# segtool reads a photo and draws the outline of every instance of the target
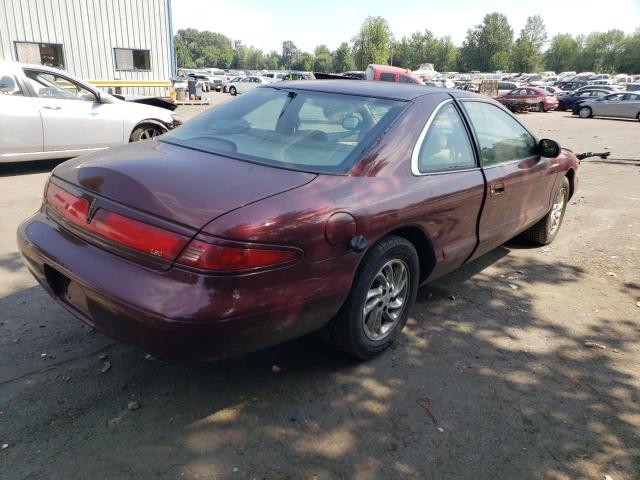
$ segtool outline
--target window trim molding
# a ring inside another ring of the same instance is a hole
[[[464,127],[464,118],[458,111],[452,98],[446,100],[444,100],[435,107],[420,134],[412,152],[411,163],[411,171],[414,176],[439,175],[463,172],[480,170],[476,159],[473,145],[474,139],[469,137],[474,133],[469,132],[465,129],[471,151],[474,152],[474,163],[477,164],[473,167],[427,172],[421,172],[418,166],[419,156],[422,146],[430,127],[438,113],[445,105],[453,104],[455,109],[458,114]]]
[[[114,65],[114,71],[121,72],[152,72],[151,49],[147,48],[142,48],[120,47],[113,47],[112,49]],[[149,63],[150,69],[135,69],[137,68],[129,69],[119,69],[117,63],[116,50],[121,50],[140,51],[144,51],[149,52]]]

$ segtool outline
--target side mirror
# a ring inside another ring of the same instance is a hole
[[[549,139],[541,139],[538,145],[538,152],[542,157],[549,158],[553,158],[557,157],[560,153],[560,145],[556,141]]]

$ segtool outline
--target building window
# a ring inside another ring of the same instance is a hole
[[[134,49],[114,48],[116,70],[151,70],[150,61],[150,50]]]
[[[61,69],[65,68],[62,44],[43,43],[23,42],[15,42],[16,47],[17,59],[20,62],[32,64],[39,64]]]

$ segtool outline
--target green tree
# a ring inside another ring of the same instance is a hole
[[[640,28],[635,33],[626,37],[623,44],[621,56],[618,64],[619,66],[619,71],[630,73],[640,73]]]
[[[280,59],[281,59],[280,55],[277,51],[273,50],[269,52],[269,53],[265,58],[265,68],[269,70],[276,70],[281,67],[280,66]]]
[[[566,71],[575,71],[577,58],[579,57],[581,47],[578,41],[570,34],[556,34],[551,40],[548,48],[544,55],[544,64],[547,69],[552,70],[558,73]]]
[[[463,72],[467,72],[472,70],[476,70],[480,68],[479,49],[480,33],[479,26],[472,29],[468,29],[466,36],[459,50],[458,55],[457,70]]]
[[[619,30],[611,30],[607,32],[594,32],[588,35],[585,40],[584,47],[581,57],[581,63],[582,69],[590,71],[613,73],[617,70],[619,65],[623,60],[623,55],[625,51],[625,36],[623,32]]]
[[[513,32],[505,15],[496,12],[485,15],[482,23],[469,30],[460,50],[460,58],[459,65],[461,71],[478,70],[483,71],[508,70],[513,40]]]
[[[231,68],[238,69],[242,69],[247,67],[248,49],[241,41],[236,40],[233,45],[233,54],[232,59]]]
[[[249,47],[248,52],[245,68],[256,70],[263,69],[265,68],[265,59],[264,55],[262,51],[253,47]]]
[[[354,59],[357,68],[364,69],[370,64],[386,64],[389,60],[390,47],[392,39],[392,35],[387,21],[381,17],[373,17],[369,16],[364,21],[359,32],[353,40],[354,48]]]
[[[441,72],[454,71],[456,68],[458,50],[453,43],[449,35],[441,38],[436,39],[434,43],[433,63],[436,70]]]
[[[344,42],[343,41],[333,54],[333,68],[335,72],[341,72],[350,71],[354,69],[354,64],[352,56],[351,49],[348,43]]]
[[[191,53],[188,47],[184,42],[182,38],[176,36],[174,43],[176,58],[177,68],[195,68],[195,63],[191,55]]]
[[[282,57],[281,61],[282,65],[288,69],[291,68],[292,63],[300,53],[298,49],[292,41],[284,41],[282,45]]]
[[[526,23],[513,47],[512,56],[512,68],[520,72],[532,72],[537,70],[541,65],[543,57],[542,50],[547,40],[547,34],[545,25],[540,15],[535,15],[527,18]]]
[[[313,70],[320,72],[329,72],[332,70],[333,62],[332,56],[330,51],[327,46],[323,44],[316,47],[314,54],[314,59]]]
[[[314,61],[314,56],[308,52],[304,52],[297,55],[291,64],[291,69],[299,71],[310,71],[313,69]]]

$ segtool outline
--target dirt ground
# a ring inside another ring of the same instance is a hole
[[[221,363],[202,365],[170,364],[146,357],[144,351],[119,344],[87,328],[47,297],[23,267],[14,243],[17,224],[37,208],[50,163],[4,168],[0,187],[0,446],[0,479],[396,479],[553,479],[636,480],[640,478],[640,130],[638,122],[572,118],[569,113],[526,114],[520,117],[540,135],[558,139],[562,145],[579,150],[612,149],[612,159],[586,161],[580,166],[580,189],[570,203],[561,232],[551,247],[535,248],[514,240],[462,269],[422,289],[404,334],[389,352],[366,363],[356,362],[327,346],[315,335]],[[588,340],[605,348],[584,346]]]

